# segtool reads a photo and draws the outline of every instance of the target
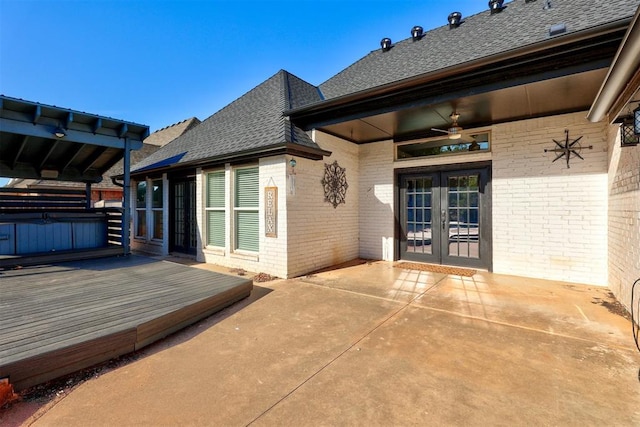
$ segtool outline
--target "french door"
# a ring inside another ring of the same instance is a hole
[[[413,261],[491,269],[490,186],[488,166],[483,168],[401,174],[399,178],[400,212],[400,258]]]
[[[172,181],[171,190],[171,211],[172,213],[170,239],[170,250],[177,252],[194,255],[196,254],[197,240],[196,207],[196,185],[194,179],[181,179]]]

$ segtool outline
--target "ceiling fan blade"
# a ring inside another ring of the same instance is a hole
[[[444,133],[448,134],[450,132],[447,130],[439,129],[435,128],[431,128],[432,131],[435,131]]]

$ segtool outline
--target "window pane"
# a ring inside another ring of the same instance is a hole
[[[236,178],[236,184],[235,188],[236,192],[235,199],[235,207],[252,207],[257,208],[259,204],[259,176],[258,169],[256,166],[255,168],[241,169],[236,170],[235,176]]]
[[[161,210],[154,210],[153,213],[153,218],[154,222],[153,227],[153,238],[156,239],[162,239],[163,237],[163,211]]]
[[[140,182],[137,184],[136,199],[136,207],[140,208],[144,208],[146,205],[146,182],[142,181],[144,182]]]
[[[207,211],[207,235],[208,233],[207,244],[213,246],[225,247],[225,211]]]
[[[464,135],[462,139],[454,140],[446,138],[440,138],[422,142],[400,145],[396,146],[397,152],[397,158],[401,159],[430,156],[455,154],[468,152],[483,151],[490,151],[489,133],[478,134]]]
[[[237,211],[236,214],[236,237],[237,249],[258,252],[259,250],[259,217],[258,212]]]
[[[152,207],[155,208],[162,208],[163,204],[163,185],[162,180],[152,181],[153,188]]]
[[[216,207],[221,208],[225,207],[225,171],[221,171],[207,174],[207,207]]]
[[[136,236],[141,237],[145,237],[146,235],[146,211],[144,210],[136,210],[137,220],[137,225]]]

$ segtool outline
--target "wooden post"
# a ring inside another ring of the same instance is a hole
[[[124,254],[127,255],[130,253],[130,220],[131,214],[129,205],[130,203],[130,158],[131,146],[129,138],[125,137],[125,151],[123,161],[124,182],[123,191],[123,200],[122,204],[123,208],[122,217],[122,243]]]
[[[87,182],[86,184],[85,182],[85,195],[86,201],[85,199],[86,206],[84,207],[88,210],[89,209],[91,209],[92,196],[91,191],[91,183]]]

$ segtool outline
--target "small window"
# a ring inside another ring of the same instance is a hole
[[[225,188],[225,171],[207,173],[206,213],[207,219],[207,245],[221,247],[225,247],[226,242],[225,235],[226,231],[225,216],[226,199]]]
[[[490,133],[483,133],[464,135],[459,139],[438,138],[416,143],[403,144],[396,147],[398,160],[417,158],[422,157],[446,155],[453,155],[472,152],[485,152],[490,151]]]
[[[146,181],[142,181],[137,183],[136,192],[136,204],[135,208],[136,216],[136,228],[135,233],[136,237],[140,237],[145,238],[147,233],[146,216],[146,193],[147,185]]]
[[[163,237],[163,180],[153,180],[152,183],[153,190],[152,197],[152,207],[153,229],[153,234],[152,238],[161,240]]]

